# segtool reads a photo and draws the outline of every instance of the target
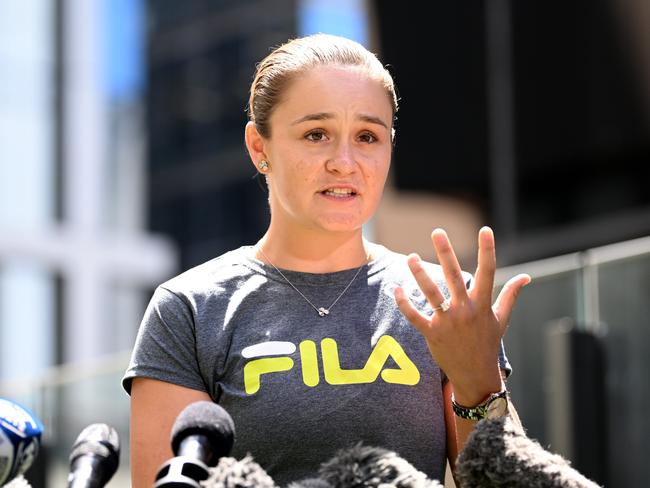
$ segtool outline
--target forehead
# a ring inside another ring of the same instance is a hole
[[[391,123],[392,113],[392,108],[387,91],[378,77],[370,75],[364,68],[353,66],[318,66],[305,71],[295,76],[287,86],[279,102],[274,111],[278,116],[286,115],[293,116],[303,113],[332,112],[371,112],[386,118],[387,123]]]

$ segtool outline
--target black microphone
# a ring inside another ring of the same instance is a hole
[[[119,463],[120,448],[118,435],[115,429],[103,423],[97,423],[88,426],[81,432],[74,443],[70,457],[70,472],[68,478],[68,488],[103,488],[117,470]]]
[[[551,453],[540,446],[538,442],[526,436],[525,432],[508,416],[498,419],[483,419],[476,425],[458,459],[456,478],[461,488],[495,488],[499,487],[546,488],[598,488],[597,484],[585,477],[572,467],[568,461],[559,455]]]
[[[199,401],[189,405],[178,416],[172,429],[171,438],[172,450],[176,456],[161,466],[156,477],[155,488],[178,488],[183,487],[199,488],[199,482],[205,480],[209,474],[208,468],[216,465],[220,458],[228,455],[234,442],[234,423],[229,414],[220,406],[209,401]]]

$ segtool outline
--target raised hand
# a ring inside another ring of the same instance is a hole
[[[496,261],[494,234],[489,227],[483,227],[478,234],[478,266],[471,287],[467,289],[456,255],[445,231],[439,228],[432,232],[432,242],[442,268],[450,295],[448,300],[423,265],[419,255],[411,254],[408,258],[408,265],[424,295],[435,312],[430,316],[423,314],[412,304],[401,287],[396,288],[395,297],[401,312],[424,336],[432,355],[452,383],[456,399],[460,404],[471,406],[480,403],[490,393],[500,391],[503,385],[498,363],[498,351],[520,289],[532,280],[528,274],[517,275],[506,283],[493,305],[492,298]]]

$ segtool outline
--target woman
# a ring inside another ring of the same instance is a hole
[[[234,417],[237,433],[233,455],[240,458],[249,451],[280,485],[310,475],[338,449],[360,442],[392,449],[433,478],[443,479],[446,456],[453,463],[481,411],[470,408],[496,398],[503,403],[505,392],[501,375],[509,368],[501,350],[501,340],[519,289],[531,279],[524,274],[510,280],[492,307],[491,299],[495,265],[494,237],[487,227],[479,232],[479,265],[474,282],[468,287],[470,276],[462,273],[445,232],[437,228],[431,238],[441,266],[423,263],[417,255],[402,256],[364,239],[361,229],[377,208],[389,169],[397,104],[393,80],[375,56],[357,43],[335,36],[319,35],[294,40],[276,49],[259,65],[251,89],[245,140],[252,163],[267,180],[271,218],[269,228],[257,244],[234,250],[186,272],[158,287],[146,312],[123,384],[132,397],[131,450],[134,488],[151,486],[157,467],[170,457],[169,430],[180,410],[193,401],[210,400],[220,403]]]

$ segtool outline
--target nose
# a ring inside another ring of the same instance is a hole
[[[353,173],[356,169],[356,162],[354,152],[351,144],[347,141],[340,141],[334,148],[334,150],[330,157],[326,162],[326,169],[330,172],[345,175]]]

